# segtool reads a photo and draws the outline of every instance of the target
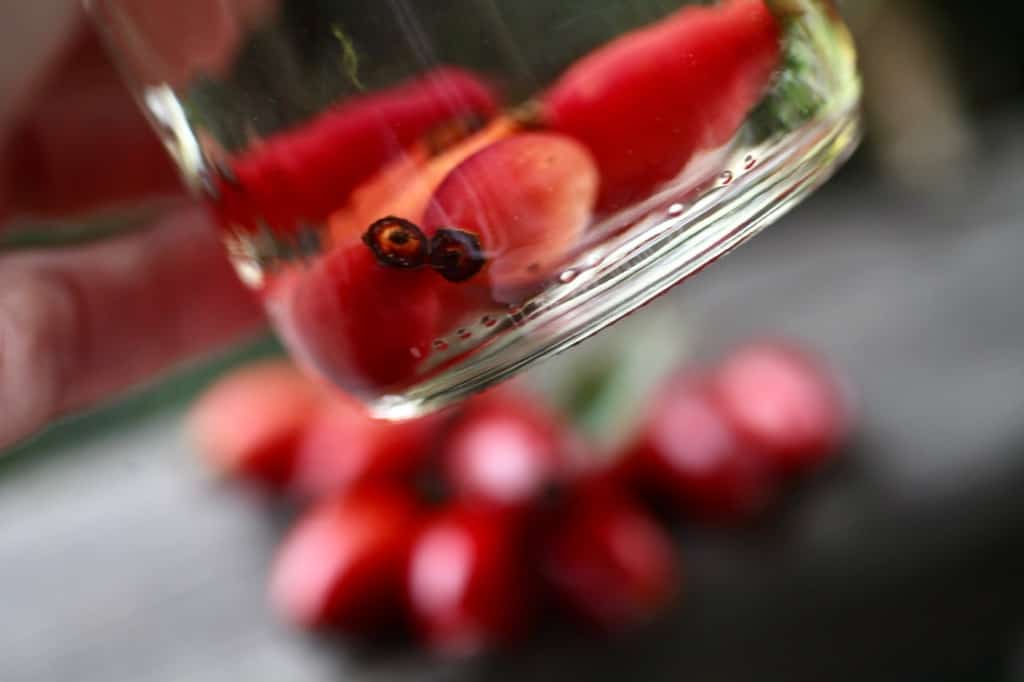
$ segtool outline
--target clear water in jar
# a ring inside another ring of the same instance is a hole
[[[715,4],[659,0],[451,0],[435,3],[284,0],[244,31],[234,59],[191,77],[187,85],[151,88],[144,97],[194,184],[205,193],[240,276],[263,297],[285,339],[302,360],[340,386],[370,401],[394,405],[435,382],[471,384],[486,357],[492,371],[477,387],[554,348],[569,345],[642,301],[643,292],[613,306],[616,293],[648,276],[652,292],[679,278],[672,271],[635,273],[630,266],[644,260],[646,245],[685,233],[690,249],[713,250],[723,238],[710,227],[730,217],[791,160],[782,152],[817,139],[806,132],[850,114],[858,88],[850,41],[830,2],[811,0],[724,0]],[[557,313],[564,335],[515,350],[535,319]],[[852,134],[832,143],[832,156],[844,154]],[[590,308],[603,305],[607,312],[588,320]],[[781,193],[760,202],[785,203]]]

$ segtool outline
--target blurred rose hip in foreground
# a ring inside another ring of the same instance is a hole
[[[340,497],[331,498],[319,503],[299,521],[284,540],[274,567],[271,585],[271,596],[276,607],[289,621],[304,627],[332,626],[358,634],[370,631],[389,621],[402,586],[403,561],[414,533],[416,514],[415,502],[405,491],[384,487],[368,487]]]
[[[812,353],[793,344],[782,342],[764,342],[743,347],[723,364],[716,377],[715,389],[725,415],[739,432],[764,454],[776,468],[799,470],[814,466],[824,453],[830,453],[838,447],[849,428],[850,407],[835,376],[820,359]]]
[[[621,491],[604,485],[585,483],[562,501],[552,528],[543,541],[542,571],[556,599],[574,615],[599,630],[612,632],[642,623],[663,610],[679,590],[679,577],[672,540],[647,512]]]
[[[296,448],[307,427],[310,416],[318,410],[324,399],[322,391],[290,363],[279,361],[256,364],[234,373],[209,390],[192,408],[190,428],[197,445],[215,470],[227,476],[256,480],[275,487],[283,485],[290,477]]]
[[[442,454],[446,477],[456,495],[469,502],[518,512],[529,507],[551,486],[565,481],[571,465],[569,454],[569,428],[562,418],[544,405],[537,397],[505,389],[500,389],[470,402],[452,425],[446,437]]]
[[[652,392],[632,438],[610,463],[594,457],[601,447],[578,434],[572,418],[547,405],[543,397],[514,384],[474,397],[457,409],[430,418],[398,423],[376,421],[350,397],[315,386],[286,363],[271,363],[240,370],[212,387],[194,408],[192,426],[213,467],[240,480],[274,483],[277,489],[310,506],[283,541],[270,585],[273,603],[288,621],[307,628],[334,628],[364,636],[405,627],[432,650],[445,655],[465,655],[519,641],[549,606],[600,633],[620,632],[650,620],[685,593],[671,523],[747,523],[760,517],[795,478],[805,475],[834,455],[852,421],[834,374],[821,359],[792,343],[765,341],[745,345],[712,366],[680,368]],[[648,501],[673,511],[668,517],[654,515]]]
[[[708,377],[692,372],[672,379],[655,395],[637,438],[622,458],[621,465],[628,476],[643,489],[672,500],[685,513],[712,520],[743,520],[764,509],[776,495],[775,472],[732,425],[716,401]]]
[[[519,525],[510,517],[494,510],[484,510],[457,505],[441,511],[426,521],[413,545],[407,568],[406,586],[408,603],[417,630],[425,643],[436,651],[452,655],[467,655],[517,640],[524,633],[531,595]]]

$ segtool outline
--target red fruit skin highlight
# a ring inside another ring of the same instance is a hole
[[[545,407],[537,397],[511,388],[504,388],[473,400],[446,434],[442,448],[442,456],[448,481],[455,495],[467,502],[515,512],[524,511],[551,487],[565,480],[569,472],[568,452],[570,447],[568,427],[560,417]]]
[[[820,358],[792,343],[781,341],[764,341],[741,348],[721,365],[714,379],[714,391],[725,417],[765,459],[770,466],[784,474],[794,474],[804,472],[820,464],[836,451],[851,428],[852,411],[835,375]]]
[[[776,20],[762,0],[728,0],[715,7],[687,7],[657,23],[625,35],[580,60],[550,89],[543,101],[544,120],[554,130],[575,137],[590,149],[601,171],[602,186],[599,207],[602,211],[617,210],[649,195],[657,186],[679,174],[696,151],[718,147],[729,141],[766,90],[779,61],[780,35]]]
[[[299,520],[284,540],[273,568],[270,591],[271,600],[283,617],[293,624],[306,628],[332,627],[355,634],[366,634],[394,620],[399,608],[404,562],[410,542],[415,533],[418,509],[410,495],[398,488],[372,487],[321,502]]]

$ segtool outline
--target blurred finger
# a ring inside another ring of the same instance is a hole
[[[0,448],[31,433],[53,418],[84,407],[142,381],[184,359],[236,339],[260,326],[262,315],[254,297],[241,286],[222,253],[222,249],[204,211],[193,207],[179,209],[146,231],[103,243],[59,252],[16,254],[0,257]]]
[[[83,212],[113,203],[182,192],[181,180],[165,150],[109,61],[94,30],[83,24],[70,46],[42,82],[32,102],[9,131],[6,145],[0,149],[0,216],[21,213],[49,215]]]

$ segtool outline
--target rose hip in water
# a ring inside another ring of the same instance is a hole
[[[230,162],[231,178],[221,178],[217,191],[221,198],[216,204],[222,225],[233,230],[253,230],[264,224],[275,231],[290,231],[305,221],[323,220],[344,204],[355,189],[391,160],[401,155],[405,148],[439,125],[469,114],[490,115],[496,110],[496,102],[488,87],[479,79],[465,71],[448,68],[434,71],[414,80],[384,91],[356,98],[324,113],[304,126],[272,137]]]
[[[436,287],[442,280],[428,269],[401,269],[382,264],[372,249],[360,242],[326,255],[302,276],[286,301],[287,324],[305,358],[325,374],[353,392],[372,395],[384,388],[412,380],[433,339],[439,334],[440,301]]]
[[[664,20],[621,37],[580,60],[565,73],[544,97],[543,119],[551,128],[580,140],[593,153],[601,172],[601,209],[619,209],[647,196],[660,184],[678,175],[696,152],[724,144],[736,133],[747,114],[764,94],[779,60],[780,34],[775,18],[762,0],[729,0],[714,7],[686,7]]]
[[[143,97],[193,184],[206,190],[239,275],[261,294],[281,336],[300,362],[366,403],[374,413],[397,419],[446,406],[607,326],[752,234],[765,220],[749,220],[753,202],[766,219],[823,180],[855,142],[857,82],[851,45],[834,9],[826,0],[774,3],[763,0],[672,0],[663,3],[611,0],[602,12],[581,12],[569,2],[518,8],[495,23],[483,13],[371,6],[281,0],[255,24],[234,24],[238,53],[215,73],[195,72],[196,80],[170,92],[155,88]],[[160,54],[144,70],[159,69]]]
[[[479,243],[488,264],[478,276],[499,302],[514,302],[526,291],[552,274],[554,269],[579,242],[591,219],[599,181],[596,166],[587,150],[568,136],[546,133],[519,133],[488,146],[453,169],[432,197],[423,220],[424,231],[432,236],[440,230],[456,230],[469,236],[465,241]]]

